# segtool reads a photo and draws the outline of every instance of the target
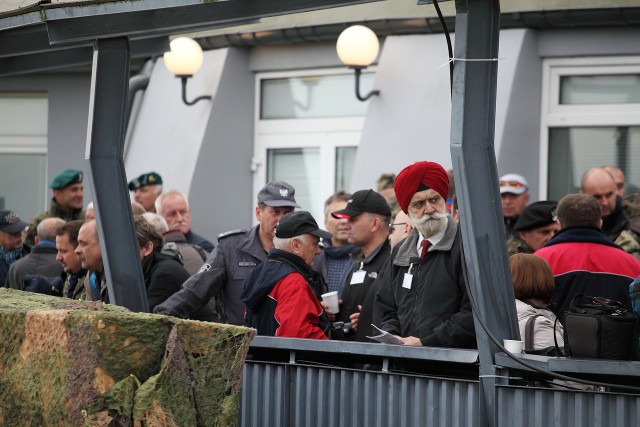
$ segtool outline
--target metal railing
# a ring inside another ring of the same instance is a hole
[[[421,348],[347,342],[259,337],[253,341],[245,364],[241,402],[240,426],[476,426],[483,408],[479,386],[478,351],[470,350],[425,347]],[[494,369],[496,378],[495,420],[497,426],[640,426],[640,395],[613,390],[605,392],[572,390],[525,385],[535,382],[541,384],[550,378],[522,366],[502,353],[497,353]],[[629,385],[640,384],[640,362],[567,359],[528,355],[519,356],[541,368],[582,378]]]

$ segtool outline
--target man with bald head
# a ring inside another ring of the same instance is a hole
[[[618,194],[615,180],[612,174],[604,167],[595,167],[588,170],[583,174],[581,182],[581,193],[589,194],[597,200],[601,210],[602,226],[602,230],[607,236],[610,241],[620,245],[628,253],[637,253],[640,246],[640,237],[637,232],[630,229],[629,221],[624,211],[622,199]]]
[[[402,211],[409,215],[414,228],[406,239],[394,247],[390,264],[385,276],[388,283],[382,286],[377,294],[375,311],[380,311],[382,318],[382,329],[399,336],[405,345],[468,348],[476,347],[476,343],[472,311],[462,272],[462,258],[461,237],[456,223],[446,212],[446,200],[449,184],[448,175],[441,165],[435,162],[421,161],[404,168],[397,176],[394,187],[397,199]]]
[[[97,224],[95,220],[91,220],[86,222],[80,229],[78,235],[78,244],[75,250],[78,259],[80,260],[82,268],[87,271],[84,281],[84,285],[86,293],[86,300],[91,301],[98,301],[109,302],[106,280],[104,273],[104,267],[98,233]]]

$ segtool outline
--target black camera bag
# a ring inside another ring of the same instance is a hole
[[[563,313],[565,351],[567,356],[574,357],[625,360],[629,360],[632,356],[632,348],[636,331],[637,317],[626,307],[622,303],[605,298],[587,296],[579,294],[574,297],[568,310]]]

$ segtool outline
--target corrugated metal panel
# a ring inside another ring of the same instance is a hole
[[[478,383],[473,381],[453,380],[415,375],[290,364],[267,363],[247,361],[245,365],[241,407],[241,426],[371,426],[375,427],[444,426],[476,426],[479,408]]]
[[[508,427],[519,426],[523,427],[532,426],[545,427],[550,426],[566,427],[570,426],[591,427],[636,427],[640,425],[640,396],[589,392],[565,391],[527,387],[505,386],[497,386],[497,400],[498,426]]]

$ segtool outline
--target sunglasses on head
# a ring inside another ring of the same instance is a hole
[[[520,182],[516,181],[499,181],[499,183],[500,187],[507,186],[513,187],[516,188],[526,187],[526,185]]]

